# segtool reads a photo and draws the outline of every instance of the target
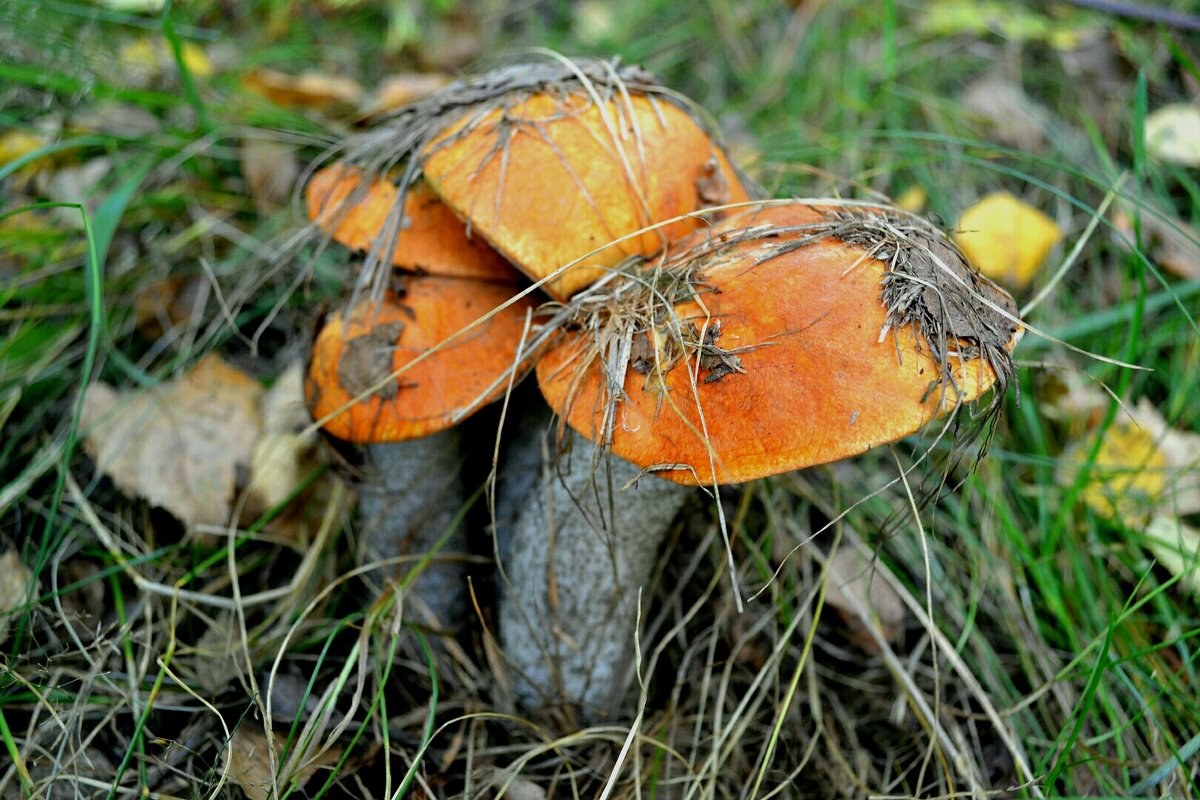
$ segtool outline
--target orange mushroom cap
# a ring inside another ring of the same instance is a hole
[[[529,362],[517,358],[525,327],[525,314],[537,304],[526,297],[503,309],[455,339],[450,338],[514,296],[514,287],[498,283],[429,276],[412,277],[402,295],[390,291],[381,302],[363,301],[346,310],[328,314],[315,338],[305,382],[306,399],[311,413],[331,435],[358,444],[390,442],[426,436],[457,424],[461,418],[499,397],[507,387],[504,374]],[[428,352],[428,356],[397,375],[392,375]]]
[[[403,217],[398,220],[394,218],[399,192],[393,181],[380,177],[370,177],[357,167],[338,161],[314,174],[306,186],[305,193],[310,219],[337,242],[353,250],[365,251],[392,247],[392,265],[413,272],[450,277],[476,278],[514,283],[523,281],[518,272],[481,238],[468,236],[465,226],[425,183],[419,181],[405,193]],[[395,231],[390,241],[381,241],[381,234],[390,227]]]
[[[622,94],[599,102],[578,83],[570,92],[523,94],[485,114],[464,117],[432,141],[421,154],[425,177],[441,197],[513,263],[538,281],[598,248],[652,224],[717,205],[748,200],[750,196],[723,151],[689,112],[665,96]],[[707,224],[703,219],[671,223],[600,250],[542,287],[558,300],[567,298],[631,255],[647,256],[662,250],[665,244]]]
[[[607,444],[615,454],[678,483],[734,483],[851,456],[913,432],[956,405],[977,398],[997,381],[1006,386],[1012,370],[1009,354],[1021,334],[1011,297],[972,271],[947,239],[916,218],[875,209],[822,207],[793,203],[767,207],[729,219],[688,243],[691,247],[632,285],[649,284],[669,299],[652,312],[637,304],[639,319],[654,318],[653,325],[621,319],[621,309],[606,311],[608,330],[627,330],[624,349],[619,338],[598,343],[593,331],[604,325],[585,325],[544,355],[537,367],[539,384],[550,405],[584,436]]]

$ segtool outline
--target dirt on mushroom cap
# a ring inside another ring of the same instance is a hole
[[[541,278],[593,250],[652,223],[719,204],[747,199],[745,184],[692,105],[663,88],[652,75],[640,69],[604,61],[559,59],[510,66],[447,87],[442,91],[395,114],[373,130],[356,138],[344,150],[344,160],[371,176],[394,176],[400,204],[409,188],[422,174],[467,223],[471,234],[480,233],[531,277]],[[621,247],[608,247],[589,264],[604,269],[632,253],[650,254],[682,230],[651,233]],[[549,292],[562,299],[597,276],[595,270],[574,269],[550,285]],[[366,278],[380,279],[369,257]]]
[[[379,302],[363,300],[346,311],[333,312],[323,320],[315,339],[305,382],[306,399],[312,415],[333,436],[359,444],[398,441],[425,436],[450,427],[503,393],[511,370],[517,370],[518,376],[530,368],[529,353],[522,349],[527,314],[537,303],[524,297],[459,335],[462,330],[512,298],[516,290],[507,285],[475,280],[422,276],[409,279],[402,293],[390,292]],[[428,356],[399,373],[404,367],[430,351]]]
[[[850,456],[911,433],[932,419],[998,386],[993,412],[1012,372],[1010,353],[1021,331],[1012,301],[1002,290],[972,272],[950,242],[920,218],[871,206],[819,206],[797,203],[770,206],[726,220],[660,266],[642,267],[635,279],[591,304],[581,295],[574,330],[538,364],[539,383],[549,402],[575,429],[636,464],[679,483],[733,483]]]

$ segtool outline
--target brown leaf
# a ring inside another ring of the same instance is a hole
[[[21,560],[16,550],[6,550],[0,556],[0,644],[5,641],[11,619],[10,612],[21,607],[25,604],[32,588],[36,592],[36,588],[32,586],[33,578],[32,574]]]
[[[241,165],[244,178],[259,214],[264,216],[285,204],[292,191],[300,171],[299,163],[293,146],[264,138],[244,138],[241,147]]]
[[[136,329],[147,339],[156,340],[162,337],[166,332],[191,320],[199,321],[209,296],[210,283],[202,275],[183,275],[152,282],[141,286],[134,295],[133,304]]]
[[[1143,213],[1141,219],[1142,231],[1152,260],[1174,275],[1186,279],[1200,279],[1200,231],[1169,214],[1165,220],[1155,213]],[[1123,242],[1133,240],[1134,228],[1130,215],[1125,211],[1119,211],[1114,217],[1114,226],[1127,237]]]
[[[361,112],[365,117],[378,116],[401,108],[429,96],[451,82],[450,76],[444,73],[428,73],[410,72],[391,76],[378,85],[362,107]]]
[[[298,362],[291,365],[262,397],[260,405],[263,433],[254,446],[243,518],[251,520],[285,502],[321,463],[318,433],[309,429],[311,421],[304,399],[302,366]],[[320,523],[336,479],[332,473],[326,473],[269,524],[267,530],[293,547],[302,548],[310,541]]]
[[[1029,98],[1019,85],[999,77],[985,77],[970,84],[963,92],[962,101],[966,109],[989,123],[990,132],[995,141],[1028,152],[1040,151],[1046,144],[1046,129],[1050,116],[1047,110]]]
[[[250,463],[254,444],[262,430],[258,402],[263,390],[253,378],[223,361],[219,356],[210,353],[182,378],[149,389],[120,392],[103,383],[93,384],[85,394],[83,410],[84,448],[100,468],[121,490],[144,497],[152,504],[166,509],[192,529],[198,525],[227,525],[240,469],[244,471]]]
[[[883,567],[852,547],[842,546],[831,558],[827,568],[826,603],[835,609],[849,628],[849,635],[854,642],[869,652],[878,652],[879,647],[866,625],[871,624],[889,641],[896,642],[902,633],[908,614],[901,598],[879,572]],[[868,624],[861,615],[863,609],[870,615],[871,620]]]
[[[247,74],[242,81],[242,86],[281,107],[313,110],[329,113],[348,110],[359,105],[363,94],[361,86],[353,79],[316,72],[308,72],[295,76],[265,67],[261,67]]]
[[[229,744],[229,778],[239,786],[249,800],[266,800],[274,796],[272,777],[275,771],[275,764],[265,733],[247,724],[240,727],[235,731]],[[291,787],[302,788],[317,771],[337,763],[341,756],[341,748],[334,747],[319,754],[313,759],[305,763],[292,775],[281,775],[278,780],[281,794]],[[283,752],[287,744],[287,738],[277,730],[273,735],[276,757]]]
[[[415,54],[423,67],[432,71],[454,72],[462,69],[479,57],[484,47],[484,38],[479,20],[465,10],[463,12],[430,20],[420,39],[413,43]]]

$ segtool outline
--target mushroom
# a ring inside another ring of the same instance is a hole
[[[529,708],[568,703],[589,719],[603,718],[620,701],[632,672],[638,595],[646,585],[667,525],[684,498],[683,486],[730,484],[857,455],[872,447],[899,439],[996,387],[986,420],[995,412],[1012,374],[1011,352],[1021,332],[1012,298],[970,268],[952,243],[924,221],[894,209],[853,204],[813,205],[796,201],[751,209],[677,245],[665,262],[646,262],[619,285],[584,291],[574,299],[575,324],[537,365],[538,384],[550,405],[578,435],[567,437],[570,457],[548,466],[549,478],[512,526],[505,560],[507,576],[498,614],[504,652],[513,666],[516,699]],[[596,443],[595,455],[578,445],[585,438]]]
[[[716,205],[748,199],[743,181],[690,102],[666,90],[652,75],[640,69],[601,61],[561,59],[509,66],[451,86],[399,112],[345,147],[344,160],[316,174],[307,187],[311,214],[317,225],[339,242],[369,252],[360,284],[380,298],[393,265],[433,275],[466,264],[492,270],[504,256],[562,301],[631,255],[650,255],[703,220],[654,226],[657,222]],[[394,392],[397,407],[412,408],[410,381],[429,387],[458,381],[450,372],[432,373],[441,360],[429,359],[426,370],[401,374],[399,388],[381,381],[402,365],[399,354],[390,366],[383,355],[388,335],[366,323],[387,311],[351,309],[352,335],[377,395],[346,419],[364,420],[384,407],[379,391]],[[369,447],[367,457],[392,479],[363,492],[362,516],[373,520],[375,506],[393,502],[400,485],[413,494],[440,496],[443,504],[458,484],[413,491],[417,479],[432,480],[430,472],[417,465],[414,475]],[[317,357],[309,384],[314,413],[327,414],[370,390],[354,382],[338,391],[343,354],[330,355],[316,382]],[[420,520],[426,543],[442,534],[442,518],[405,506],[388,513],[386,518],[410,520],[404,537],[372,523],[371,541],[404,539],[408,553],[420,546],[413,525]],[[411,464],[458,458],[459,447],[453,432],[444,432],[439,440],[415,440],[398,459]],[[503,391],[502,371],[475,388]],[[512,361],[516,343],[508,338],[497,349]],[[409,306],[423,280],[408,279]],[[466,226],[445,220],[447,208],[466,221]],[[351,341],[345,331],[318,340]],[[426,336],[419,346],[434,347],[437,337]],[[502,312],[515,318],[525,309],[514,307]],[[441,335],[455,332],[448,326],[436,328]],[[406,429],[399,437],[425,435]],[[440,232],[454,229],[447,243]],[[466,339],[450,349],[470,347]],[[501,325],[510,336],[516,325]]]
[[[467,552],[466,533],[456,519],[468,500],[459,473],[465,458],[456,423],[503,393],[510,371],[523,369],[519,353],[534,300],[522,299],[501,309],[520,289],[524,279],[485,243],[467,238],[464,226],[425,186],[407,192],[402,223],[387,246],[394,253],[390,261],[404,269],[381,298],[362,297],[318,322],[304,387],[309,408],[329,436],[365,447],[359,485],[359,514],[371,558],[440,556],[424,568],[408,595],[427,611],[427,620],[436,627],[452,627],[465,613],[464,567],[452,554]],[[311,217],[336,240],[354,248],[380,248],[398,195],[393,183],[369,177],[342,163],[316,173],[307,189]]]

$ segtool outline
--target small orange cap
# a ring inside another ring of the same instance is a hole
[[[523,284],[521,275],[480,237],[469,237],[464,225],[424,182],[418,182],[407,191],[403,219],[392,220],[399,192],[392,181],[379,177],[369,179],[357,168],[342,162],[337,162],[316,172],[305,187],[309,218],[337,242],[353,250],[366,251],[386,247],[391,243],[380,241],[381,233],[390,225],[396,229],[392,265],[411,272],[449,277],[467,277]]]
[[[537,304],[525,297],[455,339],[447,339],[514,296],[515,288],[492,282],[428,276],[411,277],[403,294],[389,292],[382,302],[362,301],[347,311],[328,314],[315,338],[305,382],[306,399],[313,418],[324,423],[325,431],[336,437],[359,444],[398,441],[425,436],[453,426],[466,409],[472,411],[503,395],[508,383],[500,378],[517,363],[517,351],[522,341],[526,312]],[[396,372],[433,349],[428,356],[394,377]],[[517,367],[522,372],[531,361],[524,358]]]

